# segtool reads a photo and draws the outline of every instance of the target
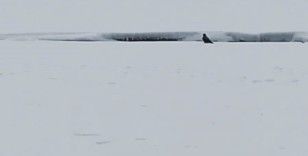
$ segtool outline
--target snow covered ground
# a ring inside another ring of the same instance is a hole
[[[154,43],[90,42],[34,41],[37,36],[9,36],[20,41],[10,41],[5,34],[0,36],[0,156],[208,156],[308,156],[308,95],[308,44],[292,43],[218,43],[206,45],[201,42],[158,42]],[[240,32],[252,34],[258,34],[262,32],[308,32],[308,0],[214,0],[54,0],[0,0],[0,34],[41,33],[59,34],[54,36],[42,36],[47,38],[68,40],[73,39],[105,40],[98,33],[173,32],[199,32],[204,31],[211,32],[208,36],[214,41],[241,41],[243,36],[248,40],[266,41],[274,36],[268,34],[263,36],[245,35],[238,38],[233,33],[223,34],[213,32]],[[281,37],[286,37],[293,41],[307,41],[307,34],[295,35],[285,34]],[[192,36],[186,40],[201,39],[200,34]],[[80,35],[71,32],[90,32]]]
[[[121,156],[125,155],[166,156],[174,155],[181,156],[211,155],[216,156],[273,156],[308,155],[308,134],[307,117],[308,66],[307,62],[308,48],[307,44],[291,43],[220,43],[212,45],[205,45],[200,42],[146,43],[92,42],[1,41],[0,66],[0,120],[1,126],[0,155],[7,156],[23,155],[28,156],[40,156],[45,155],[100,156],[104,155]]]

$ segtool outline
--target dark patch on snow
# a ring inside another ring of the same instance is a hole
[[[147,105],[140,105],[141,107],[146,108],[149,106]]]
[[[112,142],[111,141],[100,141],[95,143],[98,145],[108,144]]]
[[[293,38],[294,38],[295,33],[291,32],[284,32],[286,33],[282,32],[284,33],[261,33],[260,36],[260,42],[292,42]]]
[[[291,80],[291,83],[298,83],[300,81],[296,79],[295,80]]]
[[[275,82],[275,79],[266,79],[265,82],[270,82],[268,83]]]
[[[148,139],[146,138],[135,138],[136,141],[146,141]]]
[[[114,82],[109,82],[106,84],[111,85],[116,85],[118,83]]]
[[[232,38],[233,39],[229,42],[257,42],[259,40],[259,36],[254,34],[248,34],[233,32],[227,32],[225,33],[226,35],[227,36]]]
[[[99,136],[99,134],[93,133],[76,133],[74,134],[75,136],[88,137]]]
[[[197,33],[191,32],[158,32],[156,33],[115,33],[107,34],[106,37],[107,39],[119,41],[137,42],[144,41],[154,42],[157,41],[183,41],[187,37],[195,35]]]
[[[258,83],[262,83],[264,81],[260,80],[253,80],[252,83],[256,83],[254,84]]]

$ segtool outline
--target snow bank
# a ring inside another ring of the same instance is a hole
[[[252,34],[245,33],[231,32],[208,32],[205,34],[208,34],[209,38],[214,42],[307,42],[308,40],[308,33],[304,32],[279,32],[271,33],[273,32],[268,33]]]
[[[207,34],[211,41],[216,42],[308,42],[308,33],[304,32],[285,32],[267,33],[253,34],[234,32],[146,32],[144,33],[44,33],[12,34],[8,34],[0,35],[0,40],[38,40],[61,41],[127,41],[131,42],[146,41],[202,41],[202,34]]]
[[[27,40],[40,40],[59,41],[106,41],[106,37],[100,33],[27,33],[23,34],[8,34],[0,35],[0,40],[18,40],[22,41]]]
[[[110,40],[123,41],[181,41],[190,40],[195,41],[193,40],[199,39],[199,33],[195,32],[160,32],[156,33],[111,33],[103,36]],[[196,38],[190,38],[194,36],[195,36],[198,35],[198,37]]]

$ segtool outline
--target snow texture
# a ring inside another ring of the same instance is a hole
[[[307,56],[308,46],[289,43],[277,44],[271,43],[239,44],[227,44],[221,43],[205,45],[197,42],[141,43],[111,42],[23,42],[1,41],[0,70],[0,121],[1,125],[0,142],[0,155],[7,156],[106,156],[158,156],[199,156],[203,155],[220,156],[274,156],[307,155],[308,135],[307,117],[308,107],[307,103],[308,73]]]
[[[0,78],[0,156],[308,156],[308,95],[308,45],[288,42],[307,42],[308,14],[308,0],[129,0],[0,0]],[[203,33],[217,43],[204,45],[200,43]],[[113,41],[129,41],[127,40],[170,41],[179,40],[184,42],[138,42],[130,43]],[[240,43],[244,41],[257,42],[252,44]],[[236,42],[236,44],[226,44],[217,42]],[[135,32],[163,32],[161,33],[133,33]],[[268,41],[286,43],[259,43]]]

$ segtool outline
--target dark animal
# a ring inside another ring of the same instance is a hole
[[[204,43],[209,43],[213,44],[213,42],[208,38],[206,34],[203,34],[203,35],[202,39]]]

